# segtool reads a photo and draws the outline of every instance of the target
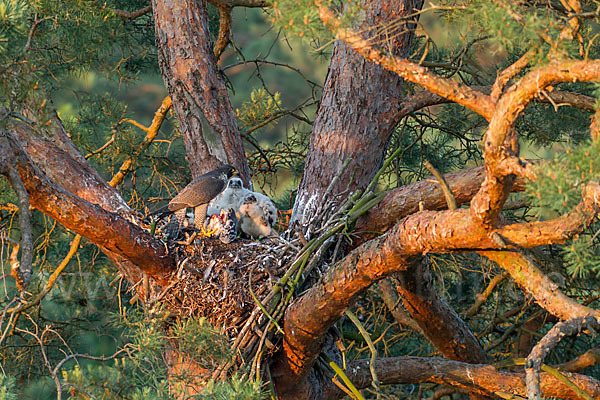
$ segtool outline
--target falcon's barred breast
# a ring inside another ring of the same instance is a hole
[[[196,229],[203,229],[208,203],[222,192],[226,187],[228,181],[233,174],[237,172],[235,168],[229,165],[225,165],[198,177],[193,180],[183,189],[164,207],[150,214],[149,216],[156,216],[160,219],[174,212],[177,219],[178,231],[182,228],[187,208],[194,208],[194,225]]]

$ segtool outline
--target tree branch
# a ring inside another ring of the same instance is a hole
[[[270,7],[271,3],[267,1],[259,0],[209,0],[210,3],[216,6],[221,5],[225,5],[229,7],[238,7],[257,8]]]
[[[539,372],[543,362],[546,357],[559,342],[565,337],[579,334],[584,329],[589,329],[595,332],[600,328],[600,324],[596,318],[590,317],[577,317],[557,323],[534,347],[528,357],[525,366],[527,393],[529,399],[539,399],[541,394],[540,387],[540,379]]]
[[[173,102],[184,138],[186,149],[186,157],[194,177],[226,164],[231,164],[237,168],[247,187],[251,187],[250,171],[247,162],[236,118],[223,77],[220,73],[211,43],[206,0],[189,0],[173,2],[164,0],[152,0],[159,64],[167,90]]]
[[[140,17],[151,12],[152,12],[152,7],[153,6],[149,5],[147,6],[142,8],[131,12],[123,10],[117,9],[113,9],[112,11],[118,16],[132,20]]]
[[[505,160],[518,157],[518,141],[513,127],[517,118],[532,100],[548,86],[562,82],[576,82],[591,81],[600,79],[600,60],[558,60],[533,69],[506,91],[498,101],[484,138],[484,156],[486,168],[486,177],[479,192],[474,197],[471,203],[471,210],[474,219],[480,223],[483,229],[491,229],[498,221],[499,212],[511,189],[512,184],[511,171],[501,167],[506,165]]]
[[[219,21],[219,30],[217,42],[214,47],[213,50],[216,59],[218,60],[227,47],[230,42],[231,30],[232,18],[231,11],[232,13],[232,8],[226,5],[218,5],[217,8],[220,14]]]
[[[19,200],[19,217],[21,232],[20,246],[21,252],[19,267],[15,270],[15,262],[12,269],[18,290],[21,291],[29,284],[32,272],[33,248],[33,239],[31,227],[31,220],[29,206],[29,196],[15,168],[15,165],[2,160],[0,164],[0,172],[6,176],[17,195]]]
[[[419,85],[434,93],[464,106],[490,120],[494,111],[494,106],[490,96],[477,91],[466,85],[461,84],[455,80],[442,78],[432,73],[426,68],[418,64],[399,57],[389,56],[379,49],[375,49],[367,38],[363,40],[362,36],[350,29],[342,28],[343,25],[330,9],[321,3],[321,1],[317,1],[319,15],[322,21],[334,34],[367,60],[374,62],[395,73],[406,80]]]
[[[10,134],[4,133],[0,136],[0,154],[3,158],[0,163],[6,165],[12,159],[16,166],[20,177],[30,197],[31,204],[66,227],[88,238],[93,242],[132,262],[155,279],[161,284],[165,284],[174,264],[172,256],[168,254],[162,242],[150,235],[145,231],[116,214],[108,211],[68,192],[49,179],[30,159],[26,152]]]
[[[413,320],[417,322],[426,338],[440,351],[445,358],[460,361],[474,363],[487,363],[491,360],[469,327],[454,310],[439,294],[433,280],[429,266],[421,260],[417,263],[410,264],[409,268],[396,274],[396,289],[401,298],[404,305]]]
[[[565,215],[556,220],[537,223],[538,232],[543,240],[535,240],[535,235],[528,236],[522,233],[531,228],[531,224],[511,224],[490,233],[473,223],[469,209],[461,209],[436,212],[426,211],[408,216],[384,235],[363,244],[355,249],[344,259],[333,265],[319,282],[288,307],[284,320],[285,339],[283,348],[284,356],[278,366],[278,380],[302,380],[321,350],[324,334],[351,304],[359,294],[373,283],[395,272],[406,270],[421,254],[432,252],[444,252],[478,250],[505,250],[509,248],[526,248],[565,241],[571,235],[581,231],[597,212],[600,204],[600,185],[592,183],[587,186],[583,201],[568,218],[570,224],[565,224]],[[497,260],[525,290],[533,294],[540,305],[551,313],[560,317],[566,313],[572,316],[575,309],[585,308],[563,295],[557,295],[555,286],[542,274],[527,266],[510,268],[512,264]],[[483,255],[496,261],[494,257],[509,257],[512,253],[505,251],[479,251]],[[538,279],[547,279],[543,284],[535,285]]]
[[[468,390],[472,393],[490,396],[501,395],[526,396],[523,373],[499,370],[490,365],[472,364],[441,359],[414,357],[398,357],[396,358],[377,358],[375,365],[377,374],[382,384],[411,384],[428,382],[446,385]],[[579,400],[578,395],[551,375],[546,373],[540,374],[542,395],[546,398],[557,398]],[[366,360],[358,360],[349,364],[345,372],[357,389],[369,387],[371,377]],[[600,397],[600,383],[589,376],[569,373],[564,373],[570,380],[595,398]],[[327,382],[322,398],[340,398],[344,395],[333,383]]]

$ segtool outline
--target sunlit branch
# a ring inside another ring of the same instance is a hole
[[[374,48],[371,43],[356,32],[347,28],[343,28],[340,21],[329,8],[317,1],[320,17],[324,24],[331,29],[337,38],[345,42],[366,59],[381,65],[385,68],[396,73],[401,77],[411,82],[419,85],[441,96],[464,106],[481,115],[488,120],[492,117],[494,109],[490,96],[477,91],[466,85],[461,84],[455,80],[442,78],[432,73],[426,68],[418,64],[399,57],[386,55],[382,50]]]

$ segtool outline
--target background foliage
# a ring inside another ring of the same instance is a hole
[[[143,0],[79,1],[50,1],[0,0],[0,106],[24,115],[48,116],[55,107],[77,147],[105,178],[111,178],[125,159],[133,155],[135,168],[119,189],[131,207],[145,214],[187,183],[191,177],[184,159],[184,148],[175,118],[171,115],[154,144],[142,155],[137,150],[145,134],[125,120],[129,118],[147,125],[166,94],[158,71],[151,14],[130,21],[115,14],[114,9],[135,10],[148,5]],[[166,365],[161,353],[176,336],[182,339],[182,349],[204,361],[207,369],[231,355],[217,330],[198,320],[170,322],[170,337],[165,334],[166,315],[150,314],[134,303],[130,290],[96,247],[84,242],[48,297],[15,321],[2,319],[0,338],[0,399],[50,399],[56,396],[44,356],[53,368],[68,354],[78,353],[96,356],[118,356],[102,362],[82,358],[64,363],[60,376],[72,384],[70,395],[75,398],[168,398]],[[310,132],[327,67],[331,38],[320,24],[312,1],[283,0],[267,11],[234,9],[234,49],[227,50],[219,64],[228,77],[256,186],[275,198],[280,209],[290,208],[290,194],[301,174]],[[412,57],[442,75],[475,85],[491,85],[497,69],[510,64],[527,48],[536,53],[538,63],[545,63],[550,50],[578,58],[580,47],[559,39],[558,33],[566,22],[557,2],[440,1],[421,15]],[[580,200],[582,184],[598,177],[599,147],[586,142],[590,115],[577,110],[536,103],[519,120],[518,129],[526,156],[556,157],[556,164],[524,195],[512,195],[513,208],[505,216],[518,221],[548,218],[569,209]],[[455,105],[443,105],[409,115],[397,127],[387,151],[403,150],[387,172],[381,188],[405,185],[430,175],[423,163],[427,160],[444,173],[479,164],[485,120]],[[552,325],[546,314],[509,281],[505,280],[477,314],[467,319],[485,348],[498,360],[520,354],[519,339],[527,334],[539,338]],[[536,250],[533,254],[569,295],[597,307],[599,262],[598,223],[570,244]],[[464,312],[499,270],[474,255],[430,255],[427,260],[434,270],[437,288],[458,312]],[[383,302],[379,288],[373,287],[358,300],[355,310],[382,355],[436,355],[435,349],[419,334],[395,323]],[[34,278],[28,291],[38,293],[66,253],[74,235],[39,213],[34,213],[35,245]],[[16,292],[9,271],[10,240],[19,241],[20,233],[16,223],[16,198],[6,181],[0,182],[0,260],[4,273],[0,286],[0,308],[8,307]],[[260,398],[261,384],[233,378],[228,382],[211,385],[210,399]],[[340,323],[348,359],[369,356],[365,340],[348,320]],[[563,362],[598,344],[597,339],[577,338],[558,347],[550,361]],[[591,17],[581,29],[586,56],[597,55],[597,20]],[[416,398],[437,388],[433,384],[386,388],[398,398]],[[362,13],[355,2],[345,5],[347,24],[358,24]],[[561,89],[575,88],[592,96],[595,87],[564,84]],[[216,10],[211,9],[215,34],[218,27]],[[593,11],[597,5],[590,1],[585,8]],[[599,378],[597,370],[585,371]],[[408,85],[409,94],[419,89]],[[328,3],[339,11],[341,4]]]

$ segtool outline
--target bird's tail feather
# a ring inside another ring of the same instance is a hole
[[[173,211],[169,210],[168,205],[167,205],[147,215],[144,219],[149,221],[151,217],[156,217],[157,221],[173,213]]]

